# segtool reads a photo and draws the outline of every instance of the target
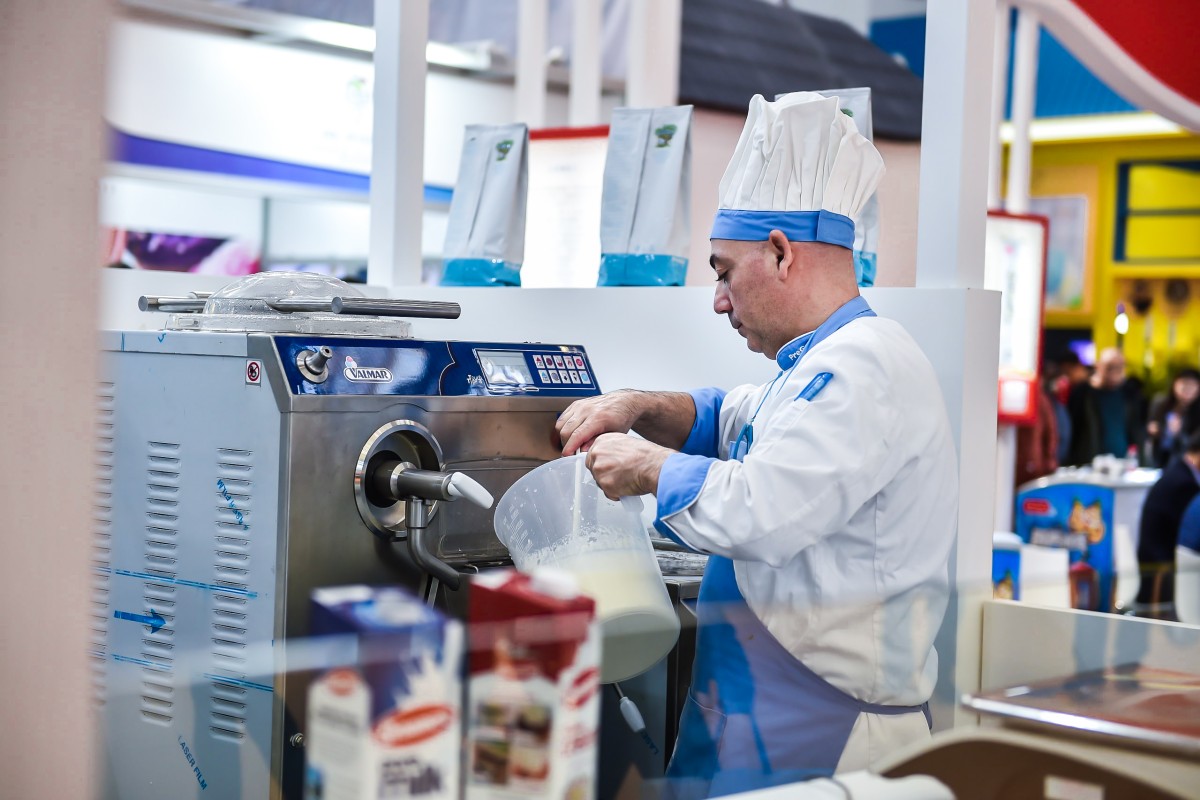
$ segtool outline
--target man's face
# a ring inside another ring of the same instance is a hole
[[[1188,404],[1196,400],[1197,396],[1200,396],[1200,381],[1191,376],[1181,376],[1176,379],[1175,384],[1175,392],[1176,396],[1181,403]]]
[[[1097,365],[1100,386],[1107,389],[1113,389],[1119,387],[1125,379],[1125,359],[1118,354],[1111,354],[1102,358]]]
[[[727,315],[730,324],[746,339],[748,349],[774,358],[783,342],[777,341],[773,323],[778,320],[777,307],[778,294],[773,292],[775,261],[765,243],[712,239],[710,262],[717,282],[713,308],[716,313]]]

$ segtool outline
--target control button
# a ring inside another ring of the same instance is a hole
[[[538,372],[539,377],[542,383],[550,383],[550,377],[545,369],[539,369]]]
[[[535,367],[541,369],[544,365],[542,357],[540,354],[533,354],[533,360]]]
[[[570,383],[569,373],[565,370],[558,370],[558,374],[562,384]]]
[[[557,354],[553,355],[554,366],[560,369],[565,369],[566,365],[562,356]]]
[[[585,363],[582,357],[577,355],[573,357],[575,365],[577,369],[581,370],[585,369]]]
[[[557,384],[563,383],[557,370],[550,370],[549,374],[552,383]]]
[[[580,384],[580,377],[578,372],[574,370],[570,370],[568,373],[572,384]]]
[[[586,384],[590,384],[591,382],[590,376],[588,372],[582,369],[579,373],[582,383]]]

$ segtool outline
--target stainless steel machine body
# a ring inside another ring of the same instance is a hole
[[[585,351],[577,346],[440,342],[295,333],[171,330],[104,334],[100,402],[93,656],[105,754],[105,795],[122,798],[291,797],[302,779],[304,700],[312,662],[289,647],[307,633],[309,592],[316,587],[351,583],[429,585],[429,578],[409,554],[404,502],[378,494],[396,463],[442,473],[462,472],[498,497],[526,471],[560,455],[553,431],[556,416],[574,399],[599,393]],[[431,557],[466,571],[505,560],[507,553],[495,537],[491,511],[460,500],[422,504],[424,538]]]

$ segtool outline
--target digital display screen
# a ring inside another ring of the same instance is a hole
[[[489,351],[479,350],[477,354],[485,379],[490,385],[499,386],[519,386],[532,385],[534,382],[523,352],[499,351]]]

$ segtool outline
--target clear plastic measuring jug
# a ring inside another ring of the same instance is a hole
[[[583,591],[595,599],[603,638],[601,681],[607,683],[626,679],[646,671],[671,650],[679,634],[679,621],[672,608],[651,543],[640,517],[641,501],[637,498],[623,498],[619,504],[606,498],[584,465],[583,454],[546,463],[523,476],[504,495],[496,505],[495,526],[499,539],[508,549],[517,568],[525,573],[542,564],[559,567],[575,574]]]

